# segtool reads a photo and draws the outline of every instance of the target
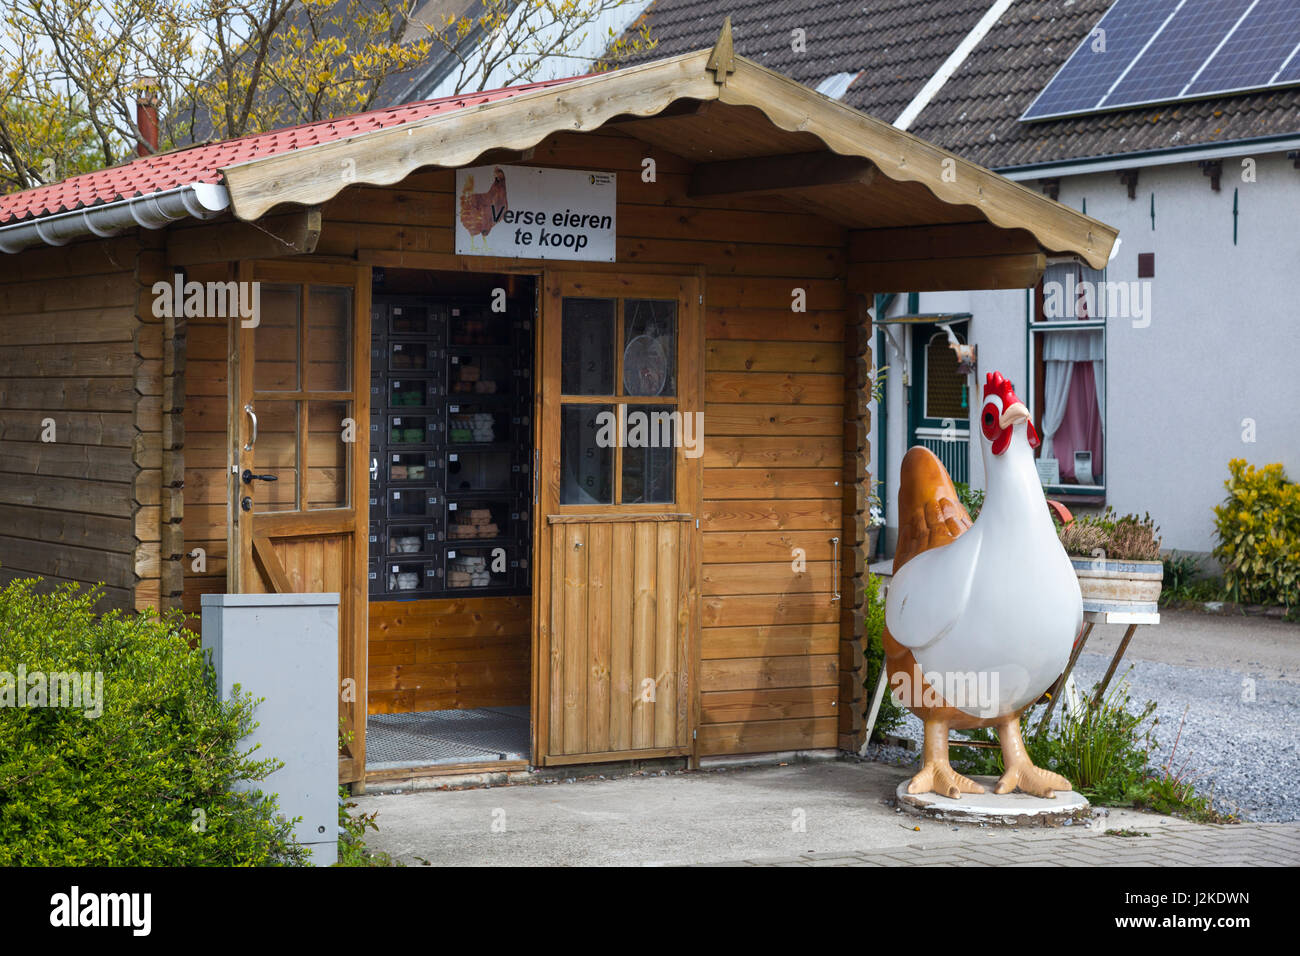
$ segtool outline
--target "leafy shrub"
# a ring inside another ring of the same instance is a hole
[[[353,815],[348,812],[357,807],[357,803],[346,801],[346,789],[341,787],[339,791],[339,822],[338,861],[336,865],[342,867],[384,867],[401,866],[388,854],[381,851],[372,851],[365,846],[364,837],[367,830],[378,830],[376,819],[378,811]]]
[[[1180,602],[1205,602],[1225,599],[1222,580],[1218,578],[1202,577],[1197,559],[1190,555],[1179,555],[1174,551],[1163,560],[1164,583],[1160,599],[1162,605]]]
[[[976,520],[982,508],[985,497],[985,491],[980,489],[972,489],[968,483],[955,481],[954,486],[957,492],[960,503],[965,507],[972,521]]]
[[[1107,558],[1118,560],[1144,561],[1159,560],[1161,539],[1153,520],[1148,513],[1141,517],[1131,514],[1116,516],[1112,508],[1107,508],[1104,513],[1078,515],[1069,523],[1058,528],[1058,536],[1068,554],[1078,556],[1093,556],[1095,551],[1102,550]]]
[[[1029,756],[1035,765],[1060,773],[1072,782],[1076,790],[1098,805],[1118,805],[1129,801],[1129,794],[1144,780],[1153,743],[1149,734],[1156,721],[1153,717],[1156,704],[1149,702],[1136,713],[1130,706],[1130,696],[1122,682],[1094,707],[1085,695],[1082,710],[1077,717],[1062,712],[1059,722],[1040,735],[1032,730],[1038,718],[1034,707],[1021,716],[1021,729]],[[962,773],[999,775],[1005,770],[1000,748],[958,748],[954,753],[953,766]],[[964,733],[970,740],[997,741],[996,734],[986,727]]]
[[[883,636],[885,625],[885,607],[880,595],[880,577],[868,573],[865,589],[865,624],[867,639],[865,686],[868,694],[868,705],[874,693],[885,661],[883,643]],[[884,736],[899,726],[904,721],[904,709],[898,705],[887,689],[883,697],[871,738],[878,741],[883,740]]]
[[[100,594],[67,584],[46,595],[36,593],[37,580],[15,580],[0,592],[0,673],[0,744],[0,865],[264,865],[304,863],[306,852],[293,842],[289,823],[277,815],[275,799],[255,791],[232,793],[230,787],[260,780],[279,766],[275,760],[254,761],[239,743],[253,727],[254,700],[247,695],[222,703],[202,655],[191,648],[179,614],[162,617],[114,612],[98,617],[92,610]],[[94,707],[16,706],[19,668],[25,668],[29,705],[36,673],[102,674],[102,714],[85,716]]]
[[[1218,542],[1213,552],[1223,565],[1226,591],[1232,600],[1244,603],[1277,604],[1289,607],[1300,605],[1300,486],[1287,480],[1281,464],[1269,464],[1258,470],[1242,459],[1233,459],[1229,464],[1230,478],[1224,483],[1229,493],[1225,502],[1214,509]]]

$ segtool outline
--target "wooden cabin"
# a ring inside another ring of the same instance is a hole
[[[863,599],[871,293],[1032,286],[1053,254],[1104,266],[1115,230],[733,54],[725,31],[716,48],[614,72],[408,106],[156,156],[0,199],[0,439],[0,574],[104,584],[107,605],[196,611],[205,592],[340,591],[341,712],[350,734],[339,779],[351,784],[472,770],[680,757],[693,767],[715,756],[860,747],[864,722]],[[632,440],[637,414],[662,441]],[[513,720],[516,746],[492,736]]]

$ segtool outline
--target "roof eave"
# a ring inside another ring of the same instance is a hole
[[[789,78],[736,55],[727,59],[728,70],[710,70],[711,51],[696,51],[449,113],[224,168],[236,217],[255,220],[280,203],[321,204],[352,184],[391,185],[423,166],[453,168],[468,164],[491,149],[527,150],[557,131],[593,131],[618,115],[653,117],[681,98],[758,108],[779,129],[813,133],[835,153],[867,157],[890,179],[920,183],[944,203],[969,206],[996,227],[1029,230],[1048,252],[1079,255],[1096,268],[1104,266],[1117,235],[1117,230],[886,123],[823,96]]]

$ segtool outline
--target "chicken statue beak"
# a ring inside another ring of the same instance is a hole
[[[1026,406],[1020,402],[1014,402],[1002,412],[999,422],[1000,428],[1007,428],[1012,426],[1021,422],[1029,421],[1031,416]]]
[[[1021,422],[1027,423],[1028,440],[1031,448],[1037,448],[1040,443],[1038,434],[1033,424],[1031,414],[1024,404],[1017,401],[1008,406],[1002,413],[999,420],[1000,428],[1007,429]]]

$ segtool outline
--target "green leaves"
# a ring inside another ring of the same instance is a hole
[[[0,865],[268,865],[301,863],[304,853],[291,840],[289,824],[277,815],[274,800],[259,793],[231,793],[231,785],[256,783],[274,769],[274,761],[255,761],[241,752],[240,742],[254,721],[254,702],[249,696],[222,703],[179,616],[94,614],[98,593],[66,585],[41,595],[34,580],[16,580],[0,591],[0,680],[15,679],[21,666],[27,675],[74,672],[102,676],[102,714],[87,718],[84,707],[0,707]]]
[[[1223,504],[1215,507],[1216,532],[1219,542],[1213,553],[1224,566],[1226,592],[1232,600],[1243,603],[1276,604],[1290,608],[1300,605],[1300,486],[1287,480],[1282,464],[1276,463],[1257,469],[1241,458],[1229,461],[1230,478],[1224,483],[1229,495]]]

